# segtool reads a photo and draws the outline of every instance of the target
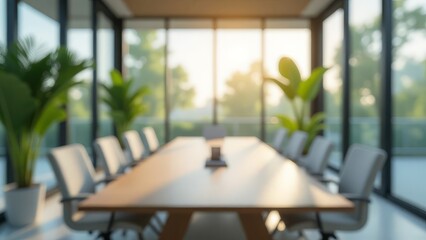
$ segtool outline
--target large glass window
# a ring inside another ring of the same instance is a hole
[[[2,45],[6,44],[6,8],[6,0],[0,0],[0,15],[1,13],[0,22],[0,44]]]
[[[285,56],[292,58],[300,69],[302,77],[306,78],[310,72],[310,30],[305,26],[296,26],[296,28],[288,28],[289,23],[287,21],[277,20],[271,20],[266,22],[266,25],[264,41],[265,46],[264,61],[264,66],[265,76],[271,76],[278,79],[282,78],[278,70],[278,64],[280,59]],[[280,126],[275,117],[278,114],[283,114],[293,116],[292,110],[288,100],[280,89],[273,83],[268,82],[265,86],[266,118],[266,141],[271,142],[276,132]],[[307,25],[306,22],[302,21],[301,25]]]
[[[6,181],[6,175],[5,154],[5,139],[4,130],[2,124],[0,124],[0,188],[1,186],[2,188]],[[6,0],[0,0],[0,46],[5,46],[6,42]],[[3,191],[0,191],[0,211],[4,208],[4,204]]]
[[[261,105],[260,92],[262,77],[260,57],[261,59],[261,38],[260,21],[224,21],[218,20],[217,41],[217,68],[218,112],[219,123],[225,125],[228,130],[228,135],[235,136],[260,136],[260,109]]]
[[[27,0],[19,1],[18,10],[19,22],[18,31],[18,36],[20,39],[30,37],[34,39],[37,44],[41,46],[40,54],[44,54],[47,52],[54,51],[59,45],[59,33],[58,12],[58,2],[50,0],[31,1]],[[54,125],[48,130],[43,143],[40,157],[36,163],[34,178],[34,182],[40,182],[46,184],[48,188],[52,188],[57,184],[53,173],[45,155],[50,148],[57,146],[58,132],[58,125]]]
[[[350,81],[351,91],[351,110],[350,114],[351,138],[351,143],[360,143],[378,147],[379,139],[379,98],[380,74],[381,64],[380,60],[381,52],[381,35],[380,30],[381,8],[381,0],[352,0],[350,3],[350,15],[351,55],[349,60],[351,71]]]
[[[111,20],[107,16],[101,12],[99,12],[98,15],[97,43],[97,57],[96,64],[97,76],[99,83],[110,83],[110,72],[114,67],[114,32]],[[99,94],[100,98],[98,98],[99,103],[99,136],[104,136],[113,135],[113,124],[112,120],[109,115],[109,110],[108,106],[101,101],[102,96],[106,93],[100,89]]]
[[[425,30],[426,8],[424,1],[410,0],[402,1],[394,0],[394,12],[393,10],[394,32],[393,46],[394,60],[392,65],[393,75],[393,117],[392,121],[393,125],[393,147],[392,170],[391,174],[392,180],[392,193],[396,196],[418,207],[426,210],[426,189],[423,184],[426,180],[426,175],[423,173],[426,168],[426,97],[425,93],[426,89],[426,34]]]
[[[202,127],[207,124],[211,124],[213,112],[213,38],[212,21],[208,20],[172,20],[170,24],[172,28],[169,31],[168,74],[170,110],[171,134],[172,138],[179,136],[200,136],[202,133]]]
[[[343,10],[341,9],[335,12],[323,22],[323,65],[330,68],[324,76],[323,86],[324,88],[324,109],[326,117],[325,122],[326,127],[324,131],[325,137],[333,141],[334,147],[330,160],[330,165],[339,169],[342,159],[342,148],[341,144],[342,140],[342,128],[341,124],[342,120],[342,76],[343,70],[342,66],[343,34]]]
[[[69,126],[70,142],[83,144],[89,151],[91,148],[91,97],[92,86],[93,76],[92,78],[93,69],[87,69],[76,76],[77,79],[83,82],[69,91],[69,97],[68,111],[69,117]],[[91,26],[91,1],[87,0],[78,0],[76,1],[70,1],[69,10],[68,48],[76,54],[81,59],[93,59],[93,32]]]
[[[350,3],[350,20],[349,18],[350,29],[351,55],[349,59],[350,68],[350,98],[351,102],[350,119],[350,144],[357,143],[378,147],[379,143],[380,128],[379,107],[380,98],[381,60],[381,0],[352,0]],[[380,188],[381,180],[380,173],[376,179],[375,186]]]
[[[124,73],[126,77],[130,77],[137,80],[137,86],[145,85],[149,87],[150,93],[144,99],[148,109],[145,115],[136,119],[134,129],[140,129],[146,126],[154,127],[160,142],[164,144],[165,140],[164,121],[165,117],[164,82],[165,77],[165,34],[164,21],[148,20],[142,21],[130,21],[126,22],[126,28],[124,32],[123,43],[123,59]]]

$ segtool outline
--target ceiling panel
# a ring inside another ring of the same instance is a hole
[[[293,17],[306,16],[302,14],[306,8],[313,2],[330,2],[327,0],[120,0],[125,3],[132,17]]]

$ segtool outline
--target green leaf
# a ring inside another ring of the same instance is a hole
[[[36,107],[35,100],[32,98],[30,88],[23,82],[19,79],[13,75],[2,72],[0,72],[0,120],[5,127],[6,131],[14,131],[16,134],[20,132],[26,127],[28,126],[35,111]]]
[[[127,127],[131,125],[135,118],[146,112],[146,108],[142,101],[143,97],[148,93],[148,88],[144,86],[133,89],[134,80],[130,79],[124,80],[120,72],[116,70],[112,70],[110,73],[111,77],[112,85],[100,84],[106,93],[102,99],[102,101],[106,103],[110,109],[109,114],[113,120],[118,133],[124,131]]]
[[[267,78],[265,79],[273,82],[278,86],[280,87],[283,92],[287,97],[289,99],[294,99],[296,95],[296,93],[292,88],[281,81],[273,78]]]
[[[278,119],[281,125],[282,126],[287,129],[288,129],[291,134],[294,131],[298,130],[298,126],[297,122],[292,119],[290,117],[281,114],[276,116]]]
[[[28,67],[22,74],[22,80],[24,80],[29,86],[32,92],[32,96],[36,98],[38,98],[42,95],[43,91],[43,84],[46,80],[52,76],[51,67],[52,69],[52,56],[53,55],[49,54],[39,60],[32,62]]]
[[[325,113],[321,112],[317,112],[319,113],[314,114],[310,119],[304,130],[309,133],[316,131],[314,130],[319,128],[316,126],[322,125],[325,118]],[[322,130],[321,128],[320,130]]]
[[[311,101],[318,95],[319,89],[320,91],[323,76],[328,69],[329,68],[319,67],[315,69],[314,69],[311,75],[306,80],[301,82],[298,89],[297,94],[305,101]]]
[[[110,72],[110,75],[113,85],[122,85],[124,83],[124,79],[122,78],[121,74],[118,70],[114,69]]]
[[[66,112],[61,108],[59,104],[52,102],[52,103],[43,108],[43,110],[41,114],[37,120],[34,127],[35,132],[40,136],[44,136],[44,135],[52,124],[56,122],[59,122],[65,119],[66,119]]]
[[[297,66],[291,58],[287,57],[282,57],[279,62],[279,71],[281,75],[290,81],[290,86],[294,91],[298,91],[297,90],[301,81],[301,76],[299,70]]]

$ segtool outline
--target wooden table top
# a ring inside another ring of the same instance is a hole
[[[131,171],[119,178],[91,197],[80,203],[79,209],[87,211],[128,211],[151,212],[161,210],[172,212],[199,211],[214,211],[259,212],[259,210],[278,210],[291,212],[310,211],[348,211],[353,210],[354,204],[338,194],[331,193],[291,161],[284,158],[266,144],[254,137],[228,137],[224,140],[222,152],[228,164],[226,168],[205,168],[205,162],[210,153],[210,149],[202,137],[179,137],[142,162]]]

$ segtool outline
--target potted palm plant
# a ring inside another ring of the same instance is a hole
[[[66,102],[68,90],[77,84],[73,77],[83,70],[91,66],[90,62],[83,60],[77,60],[75,56],[65,48],[61,48],[46,54],[40,54],[40,49],[35,43],[33,39],[29,38],[17,42],[8,48],[0,48],[0,121],[4,126],[7,142],[7,148],[11,161],[13,172],[14,183],[7,185],[5,191],[6,216],[9,223],[15,226],[21,226],[33,223],[36,219],[43,205],[45,196],[45,185],[33,183],[33,174],[35,165],[44,135],[51,125],[65,119],[66,113],[63,106]]]
[[[135,79],[124,79],[119,71],[115,70],[110,71],[111,84],[102,84],[105,93],[102,99],[110,109],[109,114],[113,121],[116,132],[116,135],[119,140],[121,145],[123,146],[122,139],[123,133],[131,128],[131,126],[136,118],[142,115],[146,112],[147,108],[145,104],[143,104],[143,98],[149,91],[147,86],[134,87],[135,83]]]
[[[278,65],[279,71],[283,79],[267,78],[269,80],[275,83],[279,87],[290,102],[292,110],[293,116],[282,114],[277,115],[278,120],[282,126],[288,129],[291,133],[297,130],[305,131],[308,135],[308,138],[305,150],[306,151],[317,134],[325,128],[323,123],[325,116],[323,112],[318,112],[310,116],[309,113],[309,107],[314,99],[318,96],[319,91],[322,85],[322,80],[323,76],[328,69],[328,68],[321,67],[315,68],[307,79],[302,79],[298,67],[290,57],[282,57],[280,60]]]

